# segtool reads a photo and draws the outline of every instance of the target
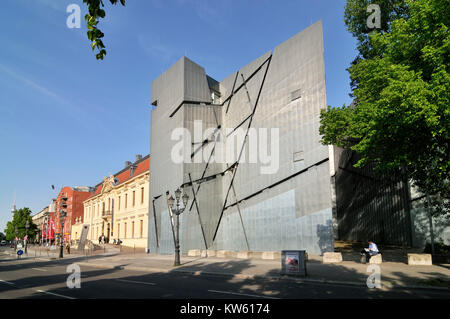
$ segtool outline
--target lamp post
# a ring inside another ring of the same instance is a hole
[[[25,250],[25,254],[27,254],[27,250],[28,234],[28,230],[30,226],[29,221],[28,219],[26,222],[25,228],[26,228],[25,238],[24,236],[25,240],[24,238]]]
[[[180,266],[180,252],[179,229],[179,215],[184,212],[188,202],[189,196],[185,193],[181,197],[182,191],[178,188],[175,192],[175,200],[172,195],[167,194],[168,205],[171,210],[176,216],[176,225],[175,248],[175,259],[174,266]],[[183,203],[183,207],[180,207],[180,197]],[[176,206],[174,204],[176,200]]]
[[[63,239],[64,223],[66,215],[66,212],[63,210],[60,211],[60,217],[59,215],[61,225],[60,242],[60,251],[59,258],[63,258]]]
[[[15,243],[15,249],[17,252],[17,248],[18,234],[18,229],[16,225],[15,230],[15,236],[16,234]]]

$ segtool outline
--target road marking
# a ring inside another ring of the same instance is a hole
[[[37,268],[30,268],[34,270],[42,271],[46,272],[48,270]]]
[[[36,290],[37,292],[53,295],[55,296],[64,298],[69,299],[75,299],[77,298],[67,296],[54,293],[42,290]]]
[[[11,285],[15,286],[15,284],[11,282],[3,280],[0,279],[0,283],[1,282]]]
[[[128,280],[120,279],[116,279],[116,281],[120,281],[124,282],[133,283],[145,284],[150,285],[157,285],[154,283],[146,282],[136,281]]]
[[[208,290],[208,292],[218,293],[227,294],[238,295],[243,296],[247,296],[259,298],[277,299],[282,299],[280,298],[272,297],[264,295],[257,295],[247,294],[231,292],[223,291],[212,290]]]

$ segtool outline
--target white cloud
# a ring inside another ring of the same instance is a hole
[[[24,83],[39,93],[48,97],[49,97],[59,104],[57,110],[66,112],[73,118],[83,123],[84,123],[83,117],[86,119],[87,115],[86,111],[85,111],[46,87],[41,85],[34,81],[7,66],[0,64],[0,71],[2,71],[9,75],[13,78]],[[63,105],[65,107],[59,107]]]
[[[22,76],[16,72],[9,68],[1,64],[0,65],[0,69],[1,69],[12,77],[23,82],[32,87],[41,93],[50,97],[61,103],[66,103],[66,101],[50,90],[23,76]]]

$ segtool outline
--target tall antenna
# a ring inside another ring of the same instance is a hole
[[[14,213],[16,209],[16,190],[14,190],[14,198],[11,210],[12,215],[14,215]]]

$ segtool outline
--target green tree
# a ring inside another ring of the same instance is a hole
[[[362,156],[356,166],[363,166],[370,163],[374,165],[376,171],[388,172],[392,170],[400,170],[407,175],[422,193],[434,196],[435,213],[449,213],[450,187],[449,133],[450,121],[450,101],[449,48],[450,44],[448,7],[450,6],[450,0],[372,1],[376,3],[390,3],[380,17],[385,21],[381,29],[367,32],[366,20],[362,14],[370,1],[362,0],[348,0],[345,11],[345,21],[349,31],[357,37],[359,54],[349,69],[354,105],[331,108],[321,113],[321,125],[322,143],[352,148]]]
[[[391,28],[391,22],[400,18],[408,18],[408,8],[405,0],[379,0],[375,1],[367,0],[348,0],[345,8],[344,17],[344,21],[348,30],[358,41],[358,49],[359,53],[358,58],[368,58],[370,55],[370,48],[369,35],[373,32],[377,32],[381,33],[390,32]],[[367,12],[370,4],[374,4],[378,5],[380,9],[381,23],[380,28],[371,29],[367,24],[367,20],[371,13]]]
[[[38,230],[36,225],[34,224],[32,219],[31,214],[32,213],[30,209],[25,207],[14,211],[13,217],[12,221],[8,222],[5,231],[7,240],[13,240],[16,236],[16,227],[17,229],[17,237],[22,238],[27,234],[29,237],[34,237]],[[26,234],[26,222],[29,221],[29,225],[28,232]]]
[[[88,38],[91,42],[91,47],[93,51],[97,48],[99,52],[96,55],[97,60],[103,60],[106,55],[105,45],[103,43],[102,38],[104,37],[104,33],[97,27],[100,18],[105,18],[106,14],[104,9],[103,11],[104,4],[102,0],[82,0],[87,5],[89,13],[85,15],[85,21],[87,24],[88,29],[87,34]],[[118,0],[109,0],[111,4],[115,5],[120,1]],[[121,5],[125,7],[125,0],[120,0]]]

